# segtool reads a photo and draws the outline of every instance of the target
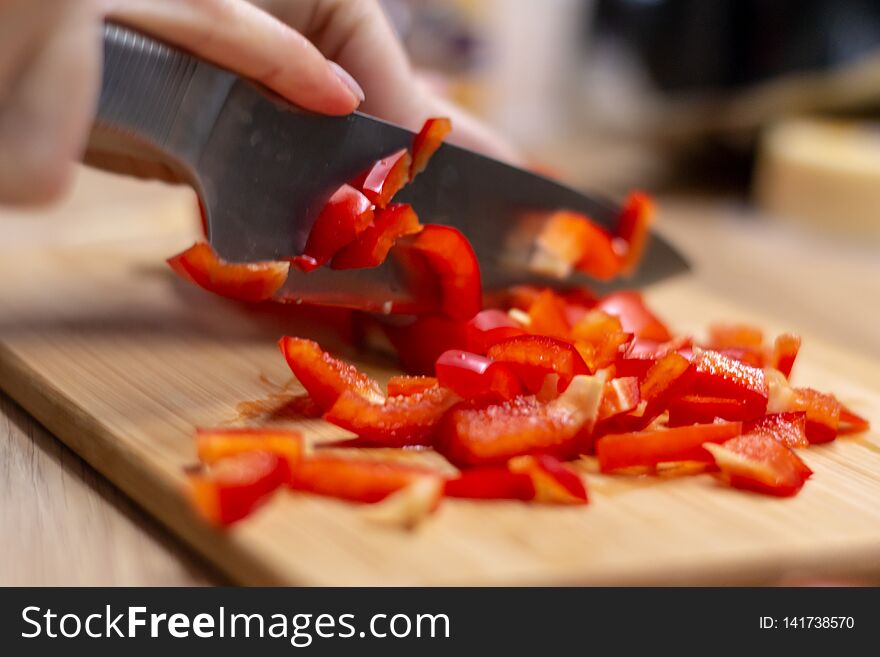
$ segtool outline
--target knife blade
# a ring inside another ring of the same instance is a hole
[[[87,160],[112,168],[129,158],[162,164],[174,178],[191,184],[200,196],[207,218],[209,242],[222,258],[235,262],[285,259],[301,253],[315,219],[331,193],[376,160],[411,143],[413,132],[358,112],[341,118],[318,115],[295,107],[259,85],[127,28],[107,23],[104,33],[104,75]],[[518,283],[544,284],[548,281],[527,270],[527,252],[536,235],[534,216],[561,207],[585,213],[601,225],[612,228],[619,210],[607,199],[585,195],[547,178],[447,143],[436,152],[427,169],[394,199],[413,204],[423,223],[444,223],[458,228],[474,245],[486,289]],[[379,268],[337,271],[326,267],[307,274],[292,270],[277,300],[338,305],[388,311],[391,306],[419,308],[419,302],[398,265],[391,259]],[[627,286],[642,285],[688,269],[685,259],[665,241],[654,235],[635,277],[626,281]],[[614,287],[578,275],[567,282],[588,285],[601,291]]]

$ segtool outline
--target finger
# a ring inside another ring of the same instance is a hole
[[[55,24],[64,7],[63,3],[55,0],[38,4],[30,0],[0,0],[0,106],[2,106],[4,95],[12,86],[25,62],[34,56],[44,40],[50,26]]]
[[[35,56],[28,63],[0,109],[0,202],[15,203],[45,202],[58,198],[66,188],[73,170],[73,163],[81,156],[96,101],[99,74],[100,46],[99,21],[88,3],[68,2],[66,15],[52,27]]]
[[[328,62],[318,49],[297,31],[255,6],[242,0],[106,0],[104,7],[109,17],[151,34],[242,75],[260,82],[297,105],[318,112],[335,115],[347,114],[357,108],[363,98],[363,93],[351,77]]]

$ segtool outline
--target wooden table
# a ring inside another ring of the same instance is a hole
[[[40,585],[181,585],[219,583],[224,580],[79,458],[6,397],[0,394],[0,524],[7,539],[0,543],[0,584]],[[688,255],[701,277],[721,293],[784,320],[793,330],[803,326],[852,348],[880,358],[880,306],[870,300],[880,299],[880,258],[875,257],[877,245],[835,243],[822,236],[800,233],[790,227],[757,220],[745,209],[720,199],[665,199],[660,222],[662,231]],[[40,212],[0,211],[0,251],[24,248],[36,242],[67,243],[116,237],[115,228],[89,226],[89,216],[97,206],[125,208],[125,235],[140,230],[146,239],[168,228],[154,217],[173,217],[175,212],[193,212],[193,199],[188,191],[85,172],[79,179],[73,195],[62,207]]]

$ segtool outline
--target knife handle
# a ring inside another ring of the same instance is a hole
[[[123,173],[192,182],[201,149],[235,79],[234,75],[166,44],[123,26],[107,23],[103,32],[104,55],[102,88],[85,158],[89,164]]]

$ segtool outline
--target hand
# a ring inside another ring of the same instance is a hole
[[[416,79],[399,42],[376,0],[111,0],[0,0],[0,203],[37,203],[57,199],[66,188],[75,162],[81,157],[92,119],[100,78],[101,26],[105,18],[121,22],[258,81],[298,105],[317,112],[336,115],[350,113],[363,102],[363,110],[416,130],[428,115],[450,115],[455,126],[452,140],[502,158],[515,159],[511,149],[462,111],[435,97]]]

